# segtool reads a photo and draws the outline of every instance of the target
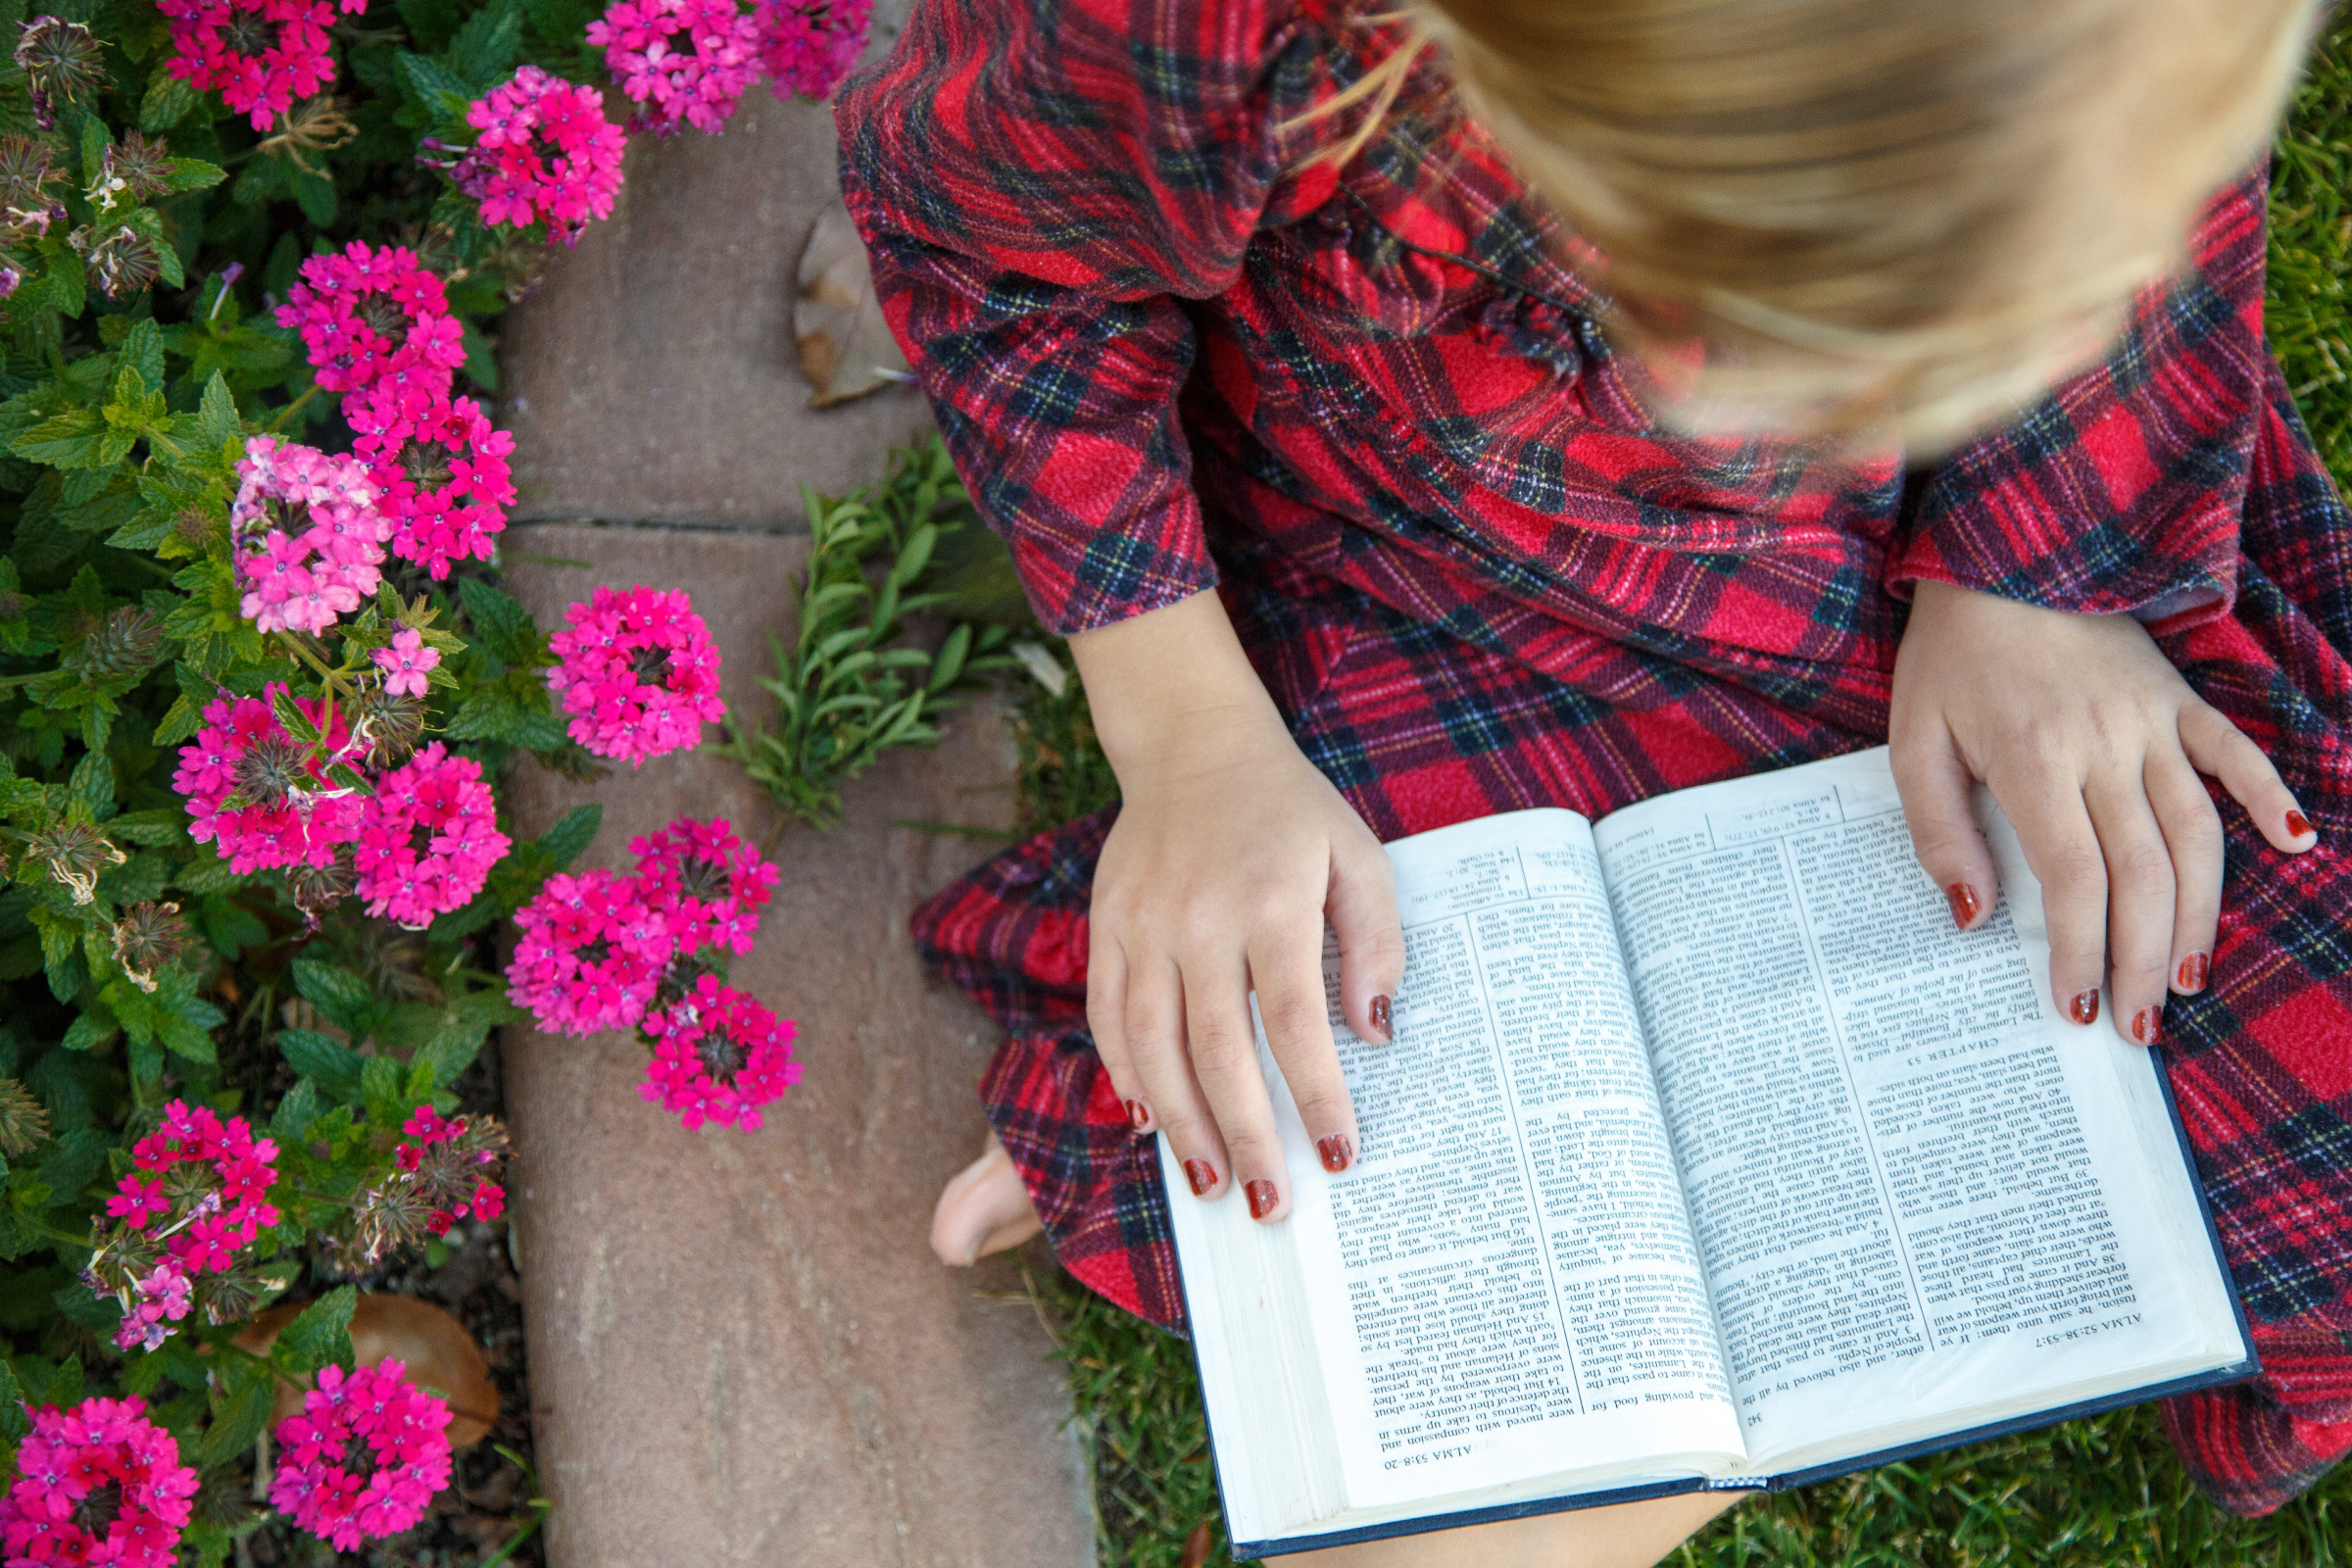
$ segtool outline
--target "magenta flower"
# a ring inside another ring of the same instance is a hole
[[[789,1059],[795,1028],[752,998],[707,974],[698,978],[694,990],[661,1015],[656,1026],[660,1036],[639,1092],[642,1097],[679,1114],[684,1128],[694,1130],[706,1121],[752,1131],[762,1125],[759,1106],[775,1101],[802,1075],[801,1065]]]
[[[492,866],[508,853],[512,841],[496,829],[496,804],[478,761],[447,754],[438,741],[374,780],[376,794],[367,799],[354,856],[358,892],[368,914],[388,918],[410,929],[421,929],[437,914],[464,906],[480,891]]]
[[[132,1396],[119,1400],[92,1396],[68,1411],[51,1405],[30,1411],[31,1430],[16,1450],[17,1481],[0,1499],[0,1557],[12,1568],[22,1564],[103,1564],[110,1568],[172,1568],[199,1483],[196,1470],[180,1463],[175,1439],[144,1417],[144,1400]]]
[[[263,632],[290,629],[321,634],[377,589],[390,522],[377,508],[378,491],[363,462],[267,436],[255,436],[237,466],[241,484],[231,510],[232,551],[247,588],[239,609]]]
[[[629,126],[667,136],[683,122],[711,133],[718,132],[758,74],[758,30],[753,19],[739,10],[736,0],[614,0],[601,20],[588,24],[586,41],[605,50],[608,69],[628,97],[643,106]]]
[[[159,1129],[135,1142],[132,1152],[134,1173],[123,1177],[106,1208],[124,1227],[102,1238],[82,1278],[97,1296],[112,1296],[122,1308],[114,1343],[122,1349],[160,1348],[191,1307],[191,1276],[229,1269],[239,1250],[255,1242],[261,1230],[279,1223],[280,1212],[267,1198],[276,1179],[276,1146],[267,1138],[257,1139],[243,1117],[222,1118],[209,1107],[176,1100],[166,1105]]]
[[[470,1213],[487,1222],[504,1212],[505,1191],[496,1181],[472,1176],[476,1168],[495,1162],[504,1147],[503,1135],[467,1140],[468,1124],[465,1118],[443,1119],[430,1104],[418,1106],[404,1123],[403,1134],[413,1141],[395,1147],[395,1161],[401,1172],[417,1178],[413,1187],[415,1194],[432,1206],[423,1224],[435,1236],[445,1235],[456,1220]]]
[[[359,837],[362,803],[349,793],[327,787],[310,750],[295,743],[280,723],[268,698],[287,688],[272,683],[260,698],[234,698],[224,693],[205,709],[195,744],[181,748],[172,786],[187,800],[191,835],[198,843],[215,841],[236,873],[292,865],[330,866],[337,847]],[[324,739],[326,757],[340,757],[349,740],[341,711]],[[322,704],[296,699],[315,724],[321,717]]]
[[[133,1348],[152,1350],[161,1347],[172,1331],[168,1325],[187,1316],[191,1303],[191,1284],[181,1264],[175,1257],[159,1258],[149,1275],[130,1279],[131,1292],[124,1303],[124,1313],[113,1339],[118,1348],[127,1351]]]
[[[604,117],[602,94],[525,64],[507,81],[467,108],[467,122],[480,132],[475,145],[449,172],[461,190],[480,201],[483,224],[524,226],[544,220],[552,237],[573,245],[590,220],[610,217],[622,177],[623,132]]]
[[[158,0],[158,9],[170,20],[174,58],[166,63],[166,71],[199,90],[218,88],[230,111],[248,114],[254,130],[263,132],[298,100],[312,96],[336,78],[326,30],[335,21],[335,7],[322,0]],[[367,0],[342,0],[345,12],[364,11]]]
[[[780,877],[778,867],[767,861],[722,818],[705,822],[683,816],[665,828],[631,842],[630,852],[639,858],[638,875],[645,902],[662,915],[680,953],[691,954],[707,944],[724,947],[739,955],[750,953],[760,910]]]
[[[381,1539],[401,1534],[420,1521],[433,1495],[449,1484],[452,1466],[446,1402],[410,1385],[402,1361],[390,1359],[347,1373],[332,1364],[319,1371],[317,1386],[304,1396],[304,1409],[275,1428],[281,1452],[270,1488],[271,1504],[292,1516],[297,1526],[344,1551],[357,1549],[363,1538]]]
[[[384,689],[394,695],[412,695],[421,698],[426,694],[429,672],[438,666],[441,657],[438,650],[424,645],[419,630],[405,626],[395,634],[390,647],[375,650],[370,658],[383,672]]]
[[[635,881],[603,869],[550,876],[543,890],[514,916],[519,936],[508,972],[511,1000],[529,1010],[544,1031],[580,1035],[635,1024],[644,1015],[675,948],[661,914],[646,906]]]
[[[393,554],[425,566],[435,581],[447,577],[453,561],[491,559],[493,538],[507,526],[507,510],[516,499],[507,456],[514,450],[513,434],[494,429],[475,400],[387,378],[345,402],[344,416],[356,434],[355,450],[370,466],[371,481],[382,491],[382,509],[389,519]]]
[[[754,15],[761,65],[773,79],[771,90],[779,99],[794,91],[813,100],[825,98],[856,64],[865,45],[870,23],[871,0],[758,0]]]
[[[307,258],[276,316],[279,325],[300,329],[319,388],[331,392],[355,392],[392,375],[446,392],[465,358],[461,325],[450,316],[442,279],[425,270],[413,251],[400,247],[373,248],[355,240],[343,251]]]
[[[703,723],[723,717],[725,707],[717,696],[719,659],[703,619],[692,612],[686,594],[639,585],[620,591],[599,586],[588,603],[572,603],[567,612],[569,628],[553,633],[549,646],[561,662],[546,677],[564,711],[572,715],[567,731],[572,739],[597,755],[641,763],[647,758],[699,744]]]

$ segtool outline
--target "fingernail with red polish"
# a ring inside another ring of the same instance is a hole
[[[2200,951],[2184,957],[2179,967],[2177,981],[2180,990],[2186,993],[2200,992],[2206,987],[2209,973],[2209,956]]]
[[[1317,1147],[1322,1165],[1328,1171],[1334,1173],[1345,1172],[1352,1162],[1353,1151],[1349,1140],[1344,1135],[1335,1134],[1320,1140]]]
[[[2284,823],[2290,836],[2299,838],[2312,835],[2316,832],[2309,819],[2298,809],[2289,809],[2285,814]]]
[[[1384,1042],[1393,1039],[1392,1022],[1392,1004],[1389,996],[1381,995],[1373,998],[1369,1008],[1370,1022]]]
[[[1143,1102],[1131,1100],[1124,1102],[1125,1109],[1134,1130],[1140,1132],[1146,1129],[1150,1120],[1150,1111]]]
[[[1205,1160],[1195,1159],[1183,1162],[1185,1173],[1196,1197],[1205,1197],[1216,1184],[1217,1175],[1213,1166]]]
[[[2082,992],[2072,999],[2069,1007],[2070,1016],[2077,1024],[2085,1026],[2095,1023],[2099,1014],[2100,993],[2094,989]]]
[[[2149,1007],[2142,1009],[2134,1015],[2132,1025],[2132,1034],[2134,1040],[2143,1045],[2152,1046],[2158,1042],[2160,1034],[2161,1008]]]
[[[1945,892],[1956,927],[1966,929],[1974,920],[1982,909],[1975,889],[1967,884],[1955,882],[1946,887]]]
[[[1253,1219],[1263,1219],[1272,1214],[1278,1204],[1278,1196],[1275,1183],[1269,1180],[1254,1180],[1246,1184],[1246,1193],[1250,1214]]]

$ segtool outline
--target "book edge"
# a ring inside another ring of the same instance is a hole
[[[1236,1560],[1253,1560],[1400,1537],[1620,1503],[1641,1501],[1709,1490],[1731,1490],[1702,1477],[1693,1477],[1588,1493],[1575,1493],[1440,1514],[1427,1514],[1313,1535],[1233,1543],[1228,1550]],[[1760,1491],[1765,1484],[1761,1479],[1743,1481],[1736,1490]]]

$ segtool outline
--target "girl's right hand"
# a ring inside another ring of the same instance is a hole
[[[1239,1182],[1255,1219],[1286,1215],[1292,1189],[1256,1051],[1248,1000],[1253,988],[1271,1050],[1326,1169],[1345,1170],[1356,1151],[1356,1126],[1329,1023],[1321,966],[1325,920],[1339,937],[1343,1015],[1360,1038],[1385,1042],[1405,954],[1387,856],[1363,821],[1297,747],[1243,654],[1213,591],[1071,639],[1101,738],[1122,787],[1123,805],[1099,860],[1093,890],[1087,1011],[1099,1052],[1138,1130],[1164,1129],[1196,1196],[1212,1199]]]

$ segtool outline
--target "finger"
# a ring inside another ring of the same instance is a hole
[[[1251,941],[1249,956],[1250,971],[1268,1043],[1323,1167],[1336,1174],[1353,1163],[1358,1132],[1330,1024],[1322,978],[1320,917],[1287,931],[1269,930]]]
[[[2041,885],[2044,919],[2051,948],[2050,971],[2053,994],[2060,1010],[2077,1024],[2095,1023],[2100,1011],[2099,988],[2105,969],[2105,922],[2108,898],[2106,862],[2078,789],[2070,785],[2030,791],[1993,780],[1995,798],[2015,828],[2028,865]]]
[[[1946,730],[1940,724],[1906,735],[1889,758],[1918,861],[1944,895],[1956,925],[1965,931],[1989,915],[1997,891],[1997,878],[1990,853],[1970,808],[1973,777]]]
[[[1126,1002],[1126,957],[1118,942],[1108,934],[1107,921],[1090,921],[1086,1011],[1099,1055],[1134,1130],[1141,1134],[1154,1128],[1149,1098],[1127,1049],[1124,1016]]]
[[[1231,1179],[1242,1187],[1252,1218],[1270,1221],[1287,1215],[1290,1184],[1247,1002],[1248,979],[1240,953],[1229,956],[1213,953],[1186,958],[1183,976],[1185,1026],[1192,1067],[1230,1160]]]
[[[1172,961],[1159,957],[1146,962],[1129,962],[1123,1024],[1128,1049],[1155,1122],[1167,1138],[1194,1194],[1204,1199],[1220,1195],[1232,1166],[1208,1101],[1197,1079],[1186,1049],[1187,1013],[1181,977]]]
[[[2150,760],[2146,773],[2146,794],[2172,858],[2176,890],[2175,917],[2168,961],[2168,983],[2174,994],[2190,995],[2205,989],[2217,929],[2224,871],[2224,838],[2220,819],[2204,783],[2183,755],[2168,754]]]
[[[1393,1000],[1404,972],[1405,953],[1390,859],[1367,831],[1360,844],[1334,848],[1331,883],[1325,912],[1337,940],[1341,962],[1342,1012],[1358,1039],[1386,1044],[1392,1037]]]
[[[2184,751],[2199,771],[2215,776],[2246,811],[2265,839],[2280,852],[2300,854],[2316,845],[2318,834],[2265,753],[2219,710],[2200,701],[2182,710],[2180,731]]]
[[[2171,852],[2157,822],[2140,770],[2096,778],[2084,798],[2105,862],[2109,888],[2107,934],[2110,996],[2114,1005],[2113,1026],[2120,1036],[2150,1046],[2159,1038],[2177,904],[2177,884]]]

